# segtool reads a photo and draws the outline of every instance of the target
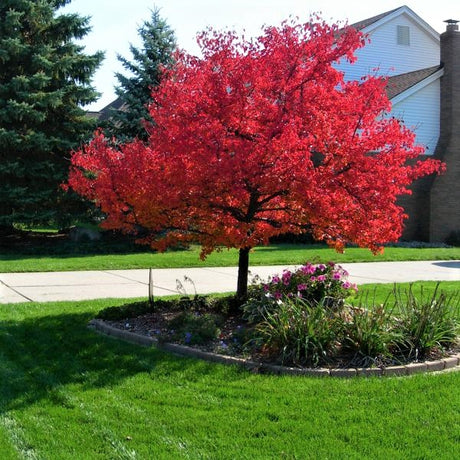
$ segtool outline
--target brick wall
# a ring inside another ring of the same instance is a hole
[[[432,177],[425,177],[414,182],[411,187],[412,195],[403,196],[398,200],[398,204],[402,206],[409,217],[405,222],[405,226],[403,234],[401,238],[402,241],[429,241],[430,235],[430,201],[431,189],[433,181]]]
[[[434,178],[431,193],[430,241],[437,242],[444,241],[452,231],[460,231],[460,32],[457,24],[448,24],[447,29],[441,36],[441,62],[444,67],[444,74],[441,78],[441,127],[439,140],[434,156],[444,161],[448,167],[445,174]]]

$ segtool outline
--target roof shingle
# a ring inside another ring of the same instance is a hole
[[[389,77],[387,83],[386,90],[388,98],[391,99],[395,97],[399,94],[407,90],[411,87],[418,83],[427,78],[439,70],[442,66],[435,66]]]
[[[386,16],[403,7],[399,7],[394,9],[369,18],[363,20],[350,25],[354,28],[358,30],[361,30],[376,22]]]

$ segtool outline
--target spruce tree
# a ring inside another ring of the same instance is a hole
[[[118,54],[118,59],[129,73],[129,77],[117,72],[116,76],[120,84],[116,89],[116,93],[119,99],[116,101],[115,108],[108,113],[109,119],[106,125],[107,131],[110,135],[123,142],[137,138],[141,140],[147,140],[147,135],[144,125],[144,121],[153,122],[146,107],[151,100],[151,88],[157,86],[161,79],[161,67],[173,64],[173,53],[176,48],[176,41],[174,33],[163,18],[161,18],[158,10],[152,10],[150,21],[145,21],[138,30],[139,35],[142,41],[141,49],[130,44],[130,51],[134,60],[130,61]]]
[[[98,94],[91,85],[91,78],[104,57],[100,52],[90,55],[83,53],[83,47],[74,42],[89,33],[89,19],[75,14],[59,14],[58,10],[71,0],[1,0],[0,5],[0,228],[10,228],[15,224],[35,225],[68,223],[69,218],[88,208],[62,190],[60,184],[66,180],[69,164],[70,152],[90,137],[95,123],[87,117],[82,107],[97,100]]]

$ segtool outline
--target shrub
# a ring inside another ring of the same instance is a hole
[[[339,265],[331,263],[314,265],[308,262],[295,271],[284,270],[281,276],[275,275],[266,282],[262,282],[249,288],[248,300],[243,306],[244,316],[249,322],[257,323],[276,310],[279,301],[287,299],[302,299],[311,304],[325,304],[334,309],[339,310],[343,307],[345,299],[357,290],[356,286],[347,280],[348,273]]]
[[[450,246],[460,247],[460,230],[454,230],[456,231],[452,231],[447,237],[445,241],[446,244]]]

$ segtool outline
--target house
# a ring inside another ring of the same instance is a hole
[[[355,64],[342,63],[338,66],[345,74],[347,80],[359,79],[362,75],[372,74],[388,76],[387,93],[392,103],[391,116],[395,116],[415,132],[417,142],[425,147],[425,154],[443,160],[448,167],[445,174],[420,180],[413,185],[413,195],[402,198],[401,203],[409,216],[402,239],[442,242],[460,230],[460,123],[460,34],[456,20],[447,20],[447,30],[440,35],[406,5],[351,25],[369,36],[370,43],[356,52],[357,60]]]
[[[120,97],[117,97],[117,98],[98,112],[98,120],[102,122],[107,120],[110,119],[114,112],[119,111],[127,110],[127,107]]]
[[[357,60],[353,65],[343,61],[337,67],[345,73],[346,80],[354,80],[369,74],[388,76],[387,93],[392,103],[391,116],[397,117],[416,133],[416,142],[425,146],[425,154],[446,162],[447,170],[444,175],[420,179],[412,187],[413,195],[401,198],[401,204],[409,216],[402,239],[441,242],[456,233],[460,239],[460,35],[456,20],[447,20],[447,29],[441,35],[406,5],[351,25],[369,36],[370,42],[356,52]],[[101,111],[101,119],[107,118],[113,109],[120,109],[118,99]]]

